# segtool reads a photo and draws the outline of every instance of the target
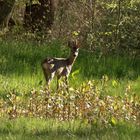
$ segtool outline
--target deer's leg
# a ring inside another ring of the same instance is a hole
[[[66,90],[68,91],[68,77],[65,76],[63,80],[63,82],[64,82],[66,86]],[[62,76],[57,76],[57,91],[59,89],[60,85],[59,81],[61,77]]]
[[[46,82],[46,86],[49,88],[50,83],[52,79],[54,76],[54,75],[51,71],[49,65],[46,63],[42,63],[42,67],[45,78]]]
[[[68,81],[68,77],[66,75],[65,77],[66,89],[68,91],[69,82]]]
[[[51,80],[50,75],[47,70],[43,68],[43,72],[45,77],[46,82],[46,86],[49,87]]]
[[[48,78],[48,84],[50,84],[50,83],[54,77],[55,75],[55,73],[51,73]]]
[[[49,88],[50,86],[50,84],[55,75],[55,73],[47,73],[49,74],[45,74],[47,75],[46,78],[46,84]]]
[[[46,86],[48,86],[49,88],[50,80],[49,75],[46,73],[47,72],[43,70],[46,82]]]
[[[59,84],[60,76],[57,76],[57,90],[58,90],[60,85]]]

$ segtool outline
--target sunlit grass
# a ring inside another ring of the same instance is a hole
[[[1,41],[0,44],[0,93],[3,94],[9,90],[14,89],[20,92],[27,92],[33,88],[38,88],[46,83],[45,82],[42,71],[41,66],[41,62],[44,58],[48,56],[59,57],[67,57],[69,53],[69,49],[64,45],[62,45],[59,41],[55,41],[51,43],[41,44],[43,45],[38,45],[34,43],[27,42],[9,41]],[[133,90],[138,95],[140,90],[139,84],[140,85],[139,75],[140,71],[140,67],[139,58],[133,58],[126,55],[124,56],[120,56],[115,54],[107,56],[100,56],[95,53],[91,53],[84,51],[86,50],[81,49],[78,58],[75,63],[73,67],[72,73],[69,78],[70,82],[70,85],[76,87],[81,85],[82,83],[92,79],[92,80],[99,81],[100,85],[100,80],[103,75],[107,75],[109,79],[108,81],[109,85],[107,94],[116,95],[121,95],[124,90],[126,86],[131,85]],[[117,85],[113,86],[112,83],[113,80],[117,81]],[[55,88],[55,79],[52,83],[52,88]]]

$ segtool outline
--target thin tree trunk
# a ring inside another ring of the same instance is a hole
[[[0,0],[0,24],[4,26],[4,27],[8,27],[8,24],[11,17],[11,13],[13,9],[15,2],[15,0]]]
[[[121,0],[118,0],[118,14],[117,19],[116,32],[115,43],[116,45],[115,44],[116,49],[118,49],[120,45],[120,27],[121,13]]]

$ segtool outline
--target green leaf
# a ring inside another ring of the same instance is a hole
[[[111,119],[111,123],[112,125],[116,125],[117,124],[117,120],[113,117]]]
[[[112,86],[115,87],[118,85],[117,81],[115,80],[112,81]]]
[[[79,32],[75,31],[72,33],[74,36],[78,36],[79,34]]]
[[[72,78],[75,79],[75,75],[79,74],[80,70],[81,69],[78,69],[73,72],[72,73]]]

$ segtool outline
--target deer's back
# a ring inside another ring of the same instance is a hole
[[[42,66],[45,71],[49,73],[52,72],[50,73],[55,73],[55,75],[59,77],[64,76],[68,76],[71,70],[71,66],[68,65],[68,59],[64,58],[47,58],[42,62]]]

